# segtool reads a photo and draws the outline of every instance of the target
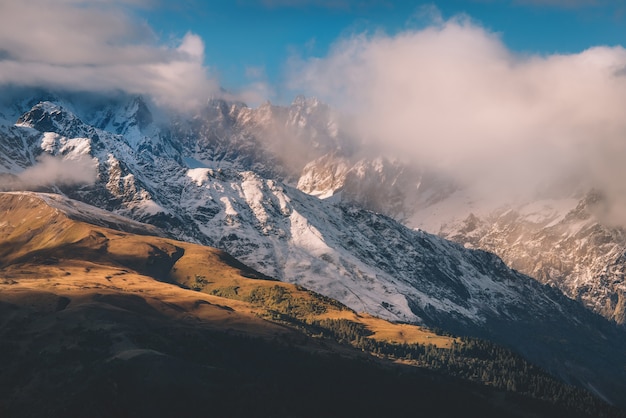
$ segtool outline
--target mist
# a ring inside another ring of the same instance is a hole
[[[447,21],[437,20],[430,26],[391,35],[383,33],[359,34],[337,41],[326,56],[307,59],[293,58],[290,64],[289,87],[321,98],[350,116],[349,132],[363,140],[363,147],[374,147],[445,173],[486,199],[505,200],[556,188],[567,193],[582,186],[599,188],[626,209],[622,182],[626,172],[626,119],[623,115],[626,104],[626,50],[620,46],[597,46],[575,54],[536,55],[516,53],[507,48],[498,35],[465,17],[456,17]]]
[[[205,44],[199,35],[189,32],[180,38],[163,42],[147,22],[136,17],[135,10],[151,6],[152,0],[114,0],[108,1],[64,0],[51,3],[47,0],[5,0],[0,3],[0,84],[25,87],[39,87],[57,91],[88,92],[104,93],[117,91],[150,96],[161,106],[178,110],[193,110],[205,104],[209,97],[224,96],[217,74],[205,64]],[[268,88],[260,82],[229,94],[228,98],[261,101],[259,95]]]
[[[55,186],[73,186],[94,184],[97,179],[97,161],[88,156],[81,155],[70,158],[66,158],[44,154],[38,158],[36,164],[27,168],[17,175],[7,176],[0,177],[0,190],[35,190]]]

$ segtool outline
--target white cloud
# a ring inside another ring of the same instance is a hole
[[[83,184],[92,184],[96,181],[97,175],[97,161],[85,155],[74,156],[65,158],[43,154],[33,166],[29,167],[14,177],[5,177],[0,180],[0,190],[25,189],[34,189],[51,186],[69,186]]]
[[[0,84],[50,87],[64,89],[94,91],[123,90],[128,92],[151,95],[160,103],[178,107],[191,107],[204,102],[210,96],[219,91],[219,84],[204,65],[204,45],[201,38],[189,32],[176,47],[159,44],[156,36],[146,22],[133,17],[132,7],[140,5],[140,0],[95,1],[79,0],[62,0],[52,3],[47,0],[8,0],[0,3]]]
[[[492,194],[517,194],[554,183],[568,177],[589,182],[617,192],[626,173],[626,119],[623,115],[626,104],[626,77],[622,75],[626,66],[626,50],[621,47],[597,47],[572,55],[519,55],[510,51],[497,35],[464,18],[454,18],[420,30],[408,30],[393,36],[382,34],[356,36],[337,42],[325,58],[294,59],[291,64],[290,87],[319,97],[354,115],[354,132],[371,143],[450,172],[461,182],[479,186]]]
[[[177,50],[186,54],[193,60],[201,62],[204,58],[204,43],[200,37],[192,33],[187,33],[183,39],[180,45]]]

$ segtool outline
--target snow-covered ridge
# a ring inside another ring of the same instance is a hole
[[[507,202],[484,198],[481,193],[457,186],[436,174],[419,170],[409,164],[377,157],[357,160],[331,153],[307,163],[298,182],[299,189],[315,196],[349,202],[392,217],[410,228],[428,231],[460,243],[469,248],[479,248],[498,254],[510,266],[546,284],[558,287],[567,295],[592,310],[620,324],[626,324],[626,240],[620,228],[604,223],[595,215],[599,210],[589,205],[594,192],[583,193],[580,186],[568,193],[561,188],[553,195],[543,192],[534,197],[523,197]],[[584,220],[580,215],[585,212]]]
[[[139,145],[111,125],[97,127],[69,112],[37,105],[21,118],[30,124],[1,130],[18,151],[14,161],[23,168],[35,162],[33,157],[41,153],[60,154],[63,143],[79,137],[87,141],[83,150],[98,161],[98,179],[94,185],[75,187],[52,187],[55,191],[122,215],[161,227],[169,236],[219,247],[262,273],[306,287],[339,300],[358,311],[365,311],[390,319],[420,323],[456,332],[489,337],[530,353],[546,367],[567,375],[567,358],[544,357],[531,348],[538,343],[548,351],[554,349],[549,342],[532,340],[550,333],[564,333],[570,341],[600,339],[596,329],[612,336],[606,325],[560,293],[510,269],[498,257],[480,250],[471,250],[431,234],[407,228],[391,218],[353,204],[313,197],[282,181],[285,177],[271,175],[277,171],[288,172],[285,166],[272,166],[279,158],[258,150],[264,145],[256,130],[291,121],[290,114],[306,119],[301,136],[292,138],[298,147],[306,137],[306,129],[317,124],[306,115],[319,115],[320,104],[284,108],[267,105],[263,115],[269,119],[257,119],[263,110],[215,103],[193,120],[179,120],[166,129],[149,124],[155,132]],[[361,191],[356,180],[384,173],[385,182],[403,192],[405,182],[417,190],[426,191],[424,199],[432,206],[452,194],[449,190],[437,194],[438,184],[447,184],[406,169],[393,160],[381,160],[354,165],[355,191]],[[603,364],[577,371],[577,378],[603,385],[591,370],[608,370],[609,352],[598,361]],[[324,125],[311,142],[337,148],[328,125]],[[0,158],[0,171],[9,172],[8,158]],[[123,102],[116,111],[124,113],[129,104]],[[341,196],[351,189],[342,185]],[[591,325],[579,331],[580,323]],[[538,220],[536,210],[528,210]],[[591,358],[596,353],[584,352]],[[386,198],[390,202],[405,202]]]
[[[62,107],[47,102],[38,104],[20,119],[31,128],[41,132],[37,146],[42,152],[60,155],[71,142],[98,161],[100,178],[95,186],[72,191],[72,195],[139,220],[153,222],[163,226],[176,237],[207,243],[224,249],[265,274],[302,285],[336,298],[354,308],[392,319],[419,322],[432,320],[430,311],[480,324],[494,314],[514,317],[515,308],[526,296],[518,295],[517,284],[508,286],[481,271],[484,262],[474,255],[432,236],[412,231],[389,219],[348,206],[341,206],[309,196],[294,188],[249,171],[239,171],[236,165],[223,169],[187,168],[182,155],[174,158],[169,154],[137,150],[124,134],[114,133],[88,125]],[[319,102],[298,99],[294,104],[295,110],[275,109],[271,111],[290,115],[315,114]],[[380,159],[371,166],[364,163],[356,166],[355,174],[362,174],[371,169],[380,172],[392,163]],[[138,105],[133,99],[130,104],[121,106],[121,114],[132,114]],[[193,150],[205,143],[201,133]],[[215,117],[214,110],[209,109],[209,117]]]
[[[626,282],[624,273],[626,269],[626,236],[622,229],[605,225],[594,215],[597,196],[592,193],[582,199],[539,200],[519,207],[499,210],[477,216],[452,218],[441,226],[439,234],[471,248],[481,248],[496,253],[512,267],[529,275],[544,283],[557,287],[570,297],[581,302],[594,311],[621,324],[626,323]]]

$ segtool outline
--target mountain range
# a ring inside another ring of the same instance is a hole
[[[624,415],[587,392],[561,383],[516,354],[485,341],[441,335],[414,325],[392,323],[351,309],[323,295],[264,276],[217,249],[163,238],[164,232],[56,194],[15,192],[0,194],[0,268],[0,346],[2,350],[0,384],[0,411],[3,416],[188,416],[209,413],[224,416],[361,416],[373,413],[403,415],[416,409],[431,416],[534,416],[615,417]]]
[[[145,230],[148,223],[169,238],[219,248],[254,270],[255,275],[297,285],[340,302],[350,309],[390,320],[445,330],[456,335],[482,338],[506,346],[565,382],[584,388],[610,403],[626,406],[626,334],[623,329],[622,229],[601,224],[592,208],[603,196],[591,192],[553,200],[545,199],[510,208],[474,208],[470,196],[448,179],[392,158],[364,155],[355,139],[342,134],[340,118],[327,106],[314,99],[297,98],[288,108],[267,103],[255,109],[213,98],[197,114],[161,114],[161,110],[141,97],[56,94],[28,91],[15,94],[0,112],[0,174],[4,190],[32,190],[65,196],[45,198],[54,205],[82,207],[78,200],[108,212],[96,215],[84,208],[92,223]],[[190,278],[183,286],[202,289],[207,284]],[[2,251],[8,258],[16,250],[13,242]]]

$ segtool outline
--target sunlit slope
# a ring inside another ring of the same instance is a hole
[[[393,323],[351,310],[340,303],[299,286],[273,280],[249,268],[220,250],[160,237],[157,230],[137,224],[124,225],[124,219],[57,196],[28,193],[0,194],[0,354],[0,416],[84,416],[190,416],[210,410],[220,416],[283,416],[364,416],[372,413],[401,415],[413,410],[415,395],[425,415],[455,416],[469,408],[475,416],[554,416],[565,412],[569,416],[621,416],[589,393],[563,385],[520,357],[491,343],[450,337],[411,325]],[[136,234],[108,228],[105,224],[145,234]],[[306,406],[312,397],[319,400],[315,407]],[[339,405],[337,410],[328,411],[330,405]]]
[[[306,323],[330,319],[344,319],[364,324],[372,338],[394,342],[411,343],[426,342],[447,348],[453,340],[415,326],[394,324],[363,314],[358,314],[338,302],[298,286],[273,280],[247,267],[222,251],[213,248],[176,241],[152,235],[136,235],[71,219],[78,217],[74,210],[66,203],[53,196],[24,193],[6,193],[0,195],[0,268],[0,284],[5,301],[27,291],[48,292],[77,301],[84,300],[94,294],[117,293],[139,295],[150,305],[155,305],[167,315],[192,316],[207,320],[214,314],[219,326],[224,317],[224,309],[208,309],[216,303],[228,308],[229,322],[238,322],[242,328],[269,328],[260,333],[274,332],[285,327],[276,325],[272,321],[279,321],[283,324]],[[144,233],[158,233],[153,228],[146,226]],[[250,320],[250,327],[242,324]]]
[[[175,243],[158,237],[134,235],[72,220],[63,212],[47,205],[44,200],[34,195],[0,195],[0,212],[2,216],[0,224],[0,299],[16,306],[36,306],[46,312],[62,311],[89,306],[111,305],[121,310],[141,307],[140,311],[168,318],[200,321],[219,329],[228,328],[255,335],[271,335],[288,332],[285,328],[259,319],[246,304],[183,289],[177,286],[157,281],[153,277],[165,277],[169,269],[184,250]]]

